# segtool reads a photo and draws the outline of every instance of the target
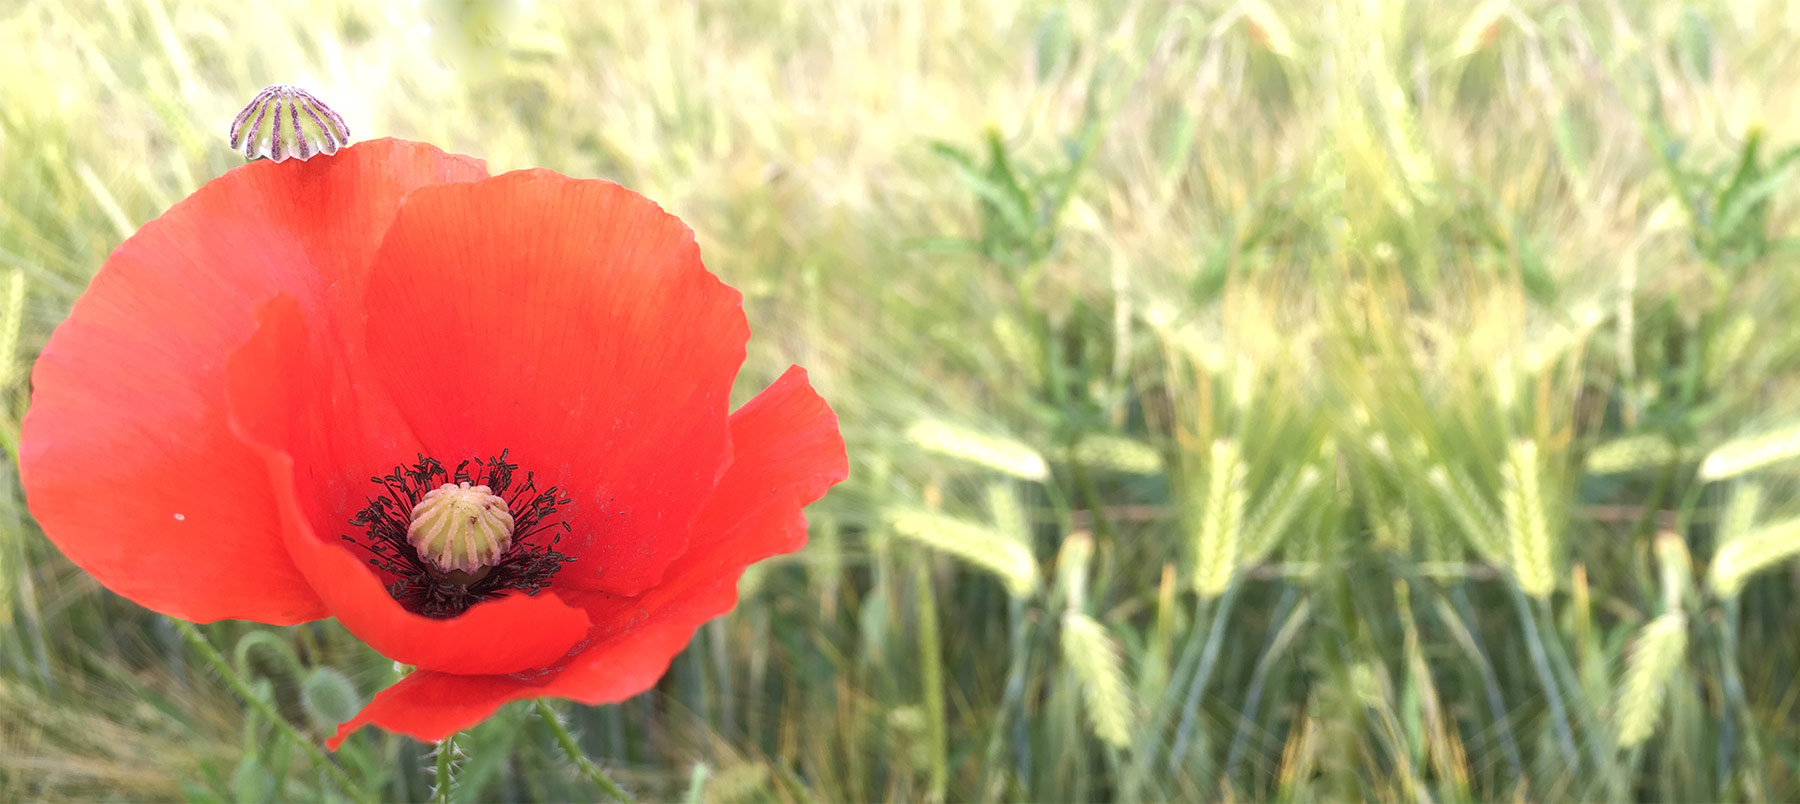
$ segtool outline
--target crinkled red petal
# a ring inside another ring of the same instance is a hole
[[[574,501],[558,513],[574,527],[558,548],[576,558],[557,575],[556,586],[635,595],[656,583],[687,547],[689,526],[729,461],[729,395],[749,334],[738,294],[704,269],[691,230],[643,196],[611,183],[534,170],[511,173],[480,182],[426,188],[408,197],[374,262],[365,305],[369,356],[429,455],[486,457],[508,449],[511,460],[535,474],[540,487],[559,485]]]
[[[404,194],[421,186],[483,178],[483,164],[420,144],[381,139],[347,148],[332,158],[280,164],[257,162],[227,172],[143,227],[114,252],[42,352],[33,374],[34,399],[23,424],[19,459],[29,507],[53,544],[105,586],[149,608],[188,620],[248,619],[284,625],[318,618],[327,611],[281,542],[275,499],[259,458],[233,435],[226,422],[225,357],[252,336],[256,305],[285,292],[309,312],[328,306],[333,286],[366,267]]]
[[[432,742],[481,721],[509,701],[552,695],[594,705],[621,700],[651,688],[702,623],[729,610],[736,602],[738,580],[745,566],[767,557],[799,549],[806,540],[806,522],[800,510],[846,476],[847,462],[835,415],[809,385],[804,372],[796,367],[734,414],[731,421],[735,460],[697,521],[692,549],[672,565],[665,581],[637,598],[590,593],[583,598],[595,623],[589,643],[565,664],[538,672],[480,676],[418,671],[383,691],[327,742],[334,749],[350,734],[367,723]]]
[[[300,305],[285,294],[264,307],[258,333],[228,361],[233,429],[258,453],[275,494],[287,553],[326,606],[348,630],[385,656],[426,669],[460,673],[509,673],[548,665],[563,659],[590,631],[586,612],[565,602],[553,591],[513,595],[477,605],[457,617],[436,620],[407,611],[390,594],[363,551],[341,537],[364,535],[348,522],[377,488],[368,479],[388,472],[399,455],[414,457],[419,446],[378,383],[369,380],[367,366],[311,337]]]

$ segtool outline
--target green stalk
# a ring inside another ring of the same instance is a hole
[[[1737,636],[1741,617],[1739,598],[1734,596],[1723,601],[1723,615],[1719,622],[1719,650],[1725,696],[1729,710],[1723,719],[1723,726],[1729,728],[1742,721],[1744,747],[1747,761],[1744,766],[1744,799],[1749,800],[1768,800],[1767,783],[1762,776],[1763,765],[1761,745],[1756,732],[1752,712],[1744,692],[1737,656]],[[1732,775],[1733,761],[1727,740],[1721,739],[1719,750],[1719,796],[1723,799]]]
[[[1180,680],[1188,677],[1200,660],[1206,635],[1198,625],[1206,619],[1208,600],[1196,595],[1195,609],[1188,633],[1167,683],[1139,732],[1140,736],[1133,742],[1135,755],[1128,774],[1124,781],[1122,800],[1135,800],[1146,797],[1142,793],[1143,786],[1153,778],[1162,779],[1150,769],[1160,752],[1169,723],[1169,716],[1173,714],[1180,691]]]
[[[1029,624],[1025,615],[1025,604],[1021,599],[1008,597],[1010,634],[1009,665],[1003,693],[991,730],[986,756],[986,767],[979,790],[982,796],[990,800],[1005,799],[1004,770],[1006,766],[1001,754],[1008,742],[1008,732],[1012,731],[1013,767],[1021,786],[1025,784],[1030,774],[1030,753],[1029,736],[1025,729],[1024,697],[1031,647],[1029,640]]]
[[[1169,759],[1169,771],[1172,776],[1180,767],[1196,724],[1202,693],[1208,682],[1222,646],[1224,633],[1227,629],[1230,613],[1243,583],[1242,576],[1233,580],[1219,599],[1206,639],[1205,646],[1187,693]]]
[[[613,800],[627,804],[632,801],[628,793],[619,785],[608,777],[584,752],[558,715],[542,698],[534,700],[534,706],[539,718],[551,732],[560,747],[579,773]]]
[[[1644,505],[1643,512],[1634,530],[1634,540],[1640,542],[1648,542],[1654,534],[1656,519],[1665,498],[1670,492],[1675,482],[1679,464],[1679,450],[1677,456],[1672,458],[1658,475],[1650,494]]]
[[[1583,688],[1559,640],[1552,639],[1545,642],[1551,664],[1563,684],[1576,694],[1574,712],[1580,719],[1578,724],[1602,784],[1606,786],[1607,794],[1605,798],[1616,800],[1626,797],[1624,786],[1628,777],[1621,776],[1611,761],[1613,748],[1603,739],[1603,729],[1597,725],[1599,717],[1593,706],[1581,692]],[[1547,601],[1542,604],[1540,615],[1544,623],[1554,622]]]
[[[922,682],[929,748],[930,778],[927,799],[935,802],[945,800],[948,782],[948,744],[942,664],[942,650],[935,596],[927,562],[920,561],[916,569],[916,595],[919,649],[921,653]]]
[[[247,682],[193,624],[170,617],[170,621],[186,640],[221,676],[238,696],[249,706],[302,749],[314,763],[323,769],[345,794],[355,798],[361,791],[343,770],[329,758],[313,739],[303,734],[288,721],[265,699],[254,694]]]
[[[1086,467],[1074,454],[1074,443],[1079,442],[1081,436],[1078,434],[1067,449],[1067,453],[1072,475],[1092,518],[1095,537],[1103,543],[1109,543],[1113,540],[1114,532],[1106,515],[1104,502],[1098,489]]]
[[[454,733],[452,735],[437,742],[435,754],[435,772],[431,800],[435,804],[450,804],[455,784],[454,761],[457,750]]]
[[[694,767],[690,780],[688,792],[685,800],[690,804],[704,804],[704,791],[709,774],[708,767],[702,763],[697,763]]]
[[[1224,773],[1224,778],[1233,779],[1247,749],[1251,731],[1255,726],[1267,677],[1278,657],[1283,654],[1288,643],[1293,637],[1288,615],[1293,609],[1298,595],[1294,587],[1286,585],[1270,619],[1270,626],[1263,648],[1253,671],[1238,725],[1228,752]],[[1303,603],[1292,624],[1298,626],[1306,617],[1309,606]]]
[[[1442,613],[1446,622],[1454,622],[1458,629],[1458,634],[1466,637],[1463,642],[1474,663],[1481,680],[1489,710],[1490,722],[1498,733],[1503,753],[1515,778],[1524,776],[1524,767],[1520,751],[1510,725],[1510,720],[1489,655],[1479,633],[1477,616],[1463,584],[1459,582],[1450,589],[1455,611]]]
[[[1507,587],[1514,600],[1521,625],[1525,631],[1527,647],[1544,692],[1559,746],[1571,771],[1578,771],[1581,764],[1573,737],[1560,687],[1551,670],[1536,619],[1523,593],[1514,583],[1508,582]]]

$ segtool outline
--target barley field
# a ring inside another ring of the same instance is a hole
[[[347,117],[356,139],[402,136],[486,159],[494,172],[533,166],[618,181],[651,197],[695,228],[709,269],[740,290],[754,332],[737,402],[798,362],[841,417],[850,477],[809,510],[809,546],[751,569],[734,612],[703,627],[654,690],[615,706],[516,703],[442,747],[368,728],[331,753],[321,741],[399,670],[335,623],[182,625],[108,592],[48,542],[28,513],[12,459],[0,473],[0,800],[598,800],[607,777],[642,801],[1800,801],[1800,368],[1800,7],[1776,0],[1417,0],[1138,0],[1061,4],[1030,0],[225,3],[218,0],[0,0],[0,448],[15,455],[35,355],[115,245],[209,179],[244,161],[224,136],[233,114],[266,83],[305,85]]]

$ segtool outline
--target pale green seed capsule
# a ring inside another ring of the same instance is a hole
[[[511,544],[514,520],[504,499],[492,493],[491,487],[463,482],[459,484],[445,484],[427,493],[413,506],[407,537],[421,558],[443,573],[461,572],[475,575],[498,562]]]
[[[260,91],[233,120],[229,131],[231,148],[242,150],[246,159],[266,158],[278,163],[292,157],[304,161],[316,155],[332,155],[349,142],[350,131],[344,119],[327,105],[302,88],[278,83]]]

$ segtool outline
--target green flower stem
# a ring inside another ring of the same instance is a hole
[[[324,753],[314,738],[300,732],[266,700],[254,694],[246,680],[205,637],[192,623],[170,617],[172,623],[188,642],[222,677],[238,696],[303,750],[313,762],[324,770],[345,794],[354,798],[360,790],[344,771]]]
[[[436,743],[434,786],[432,792],[431,801],[435,804],[450,804],[455,785],[454,765],[457,751],[454,734]]]
[[[628,804],[632,799],[621,786],[612,780],[593,762],[586,755],[554,709],[543,699],[535,699],[534,704],[536,713],[553,735],[562,749],[579,773],[602,790],[605,794],[614,800]]]

